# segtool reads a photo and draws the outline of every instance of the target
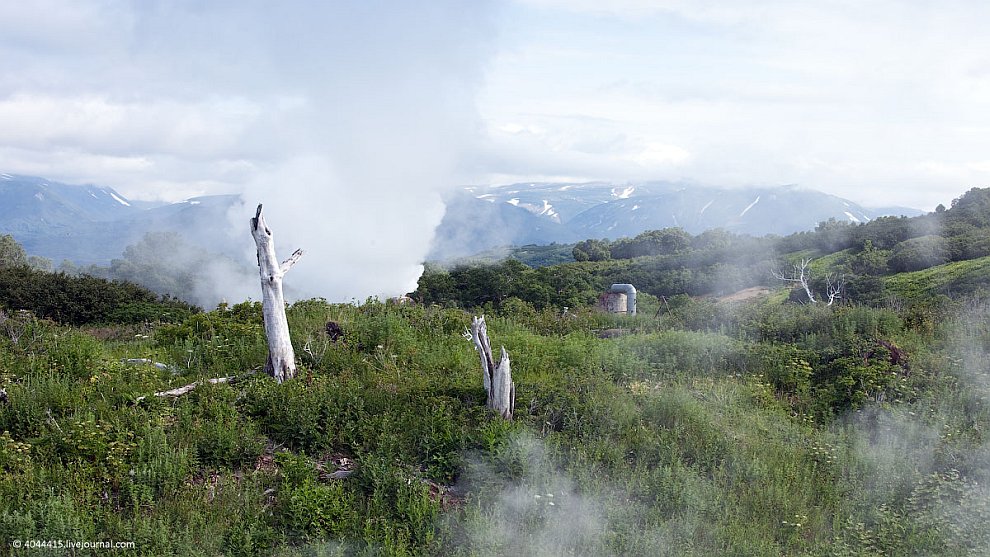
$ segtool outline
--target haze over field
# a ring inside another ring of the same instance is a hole
[[[284,252],[301,246],[310,253],[291,279],[301,287],[337,299],[409,291],[444,211],[439,193],[456,185],[555,180],[664,180],[719,186],[799,184],[870,205],[900,205],[929,209],[987,181],[990,165],[983,146],[990,144],[990,43],[981,27],[990,10],[984,2],[898,3],[888,1],[792,3],[781,0],[684,2],[624,0],[610,3],[559,1],[375,3],[232,2],[148,4],[140,2],[48,0],[0,5],[0,171],[112,186],[129,198],[178,200],[201,194],[244,193],[249,205],[231,214],[230,235],[244,237],[246,258],[252,251],[245,224],[256,200],[265,203]]]

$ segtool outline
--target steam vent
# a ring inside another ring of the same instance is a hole
[[[608,291],[602,294],[599,299],[599,306],[605,311],[611,313],[624,313],[628,315],[636,315],[636,290],[634,286],[630,284],[613,284]]]

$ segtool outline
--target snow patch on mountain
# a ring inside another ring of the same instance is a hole
[[[612,188],[611,192],[613,196],[619,199],[628,199],[633,192],[637,189],[633,186],[629,186],[621,190],[617,188]]]
[[[760,201],[760,196],[757,196],[756,200],[755,200],[744,209],[739,215],[739,218],[743,216],[753,207]]]
[[[122,205],[130,207],[131,205],[130,203],[118,196],[114,193],[112,192],[108,192],[111,197],[116,201]]]

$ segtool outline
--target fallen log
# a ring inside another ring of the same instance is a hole
[[[190,392],[202,384],[221,384],[233,381],[236,377],[231,376],[227,377],[213,378],[202,381],[197,381],[187,385],[166,391],[161,391],[154,393],[154,396],[159,397],[177,397]],[[133,401],[137,403],[148,397],[145,396],[140,396]]]
[[[135,365],[140,364],[144,364],[151,365],[155,367],[160,370],[166,371],[170,371],[175,372],[176,370],[174,366],[170,366],[166,364],[153,361],[154,360],[143,358],[132,358],[128,359],[123,359],[121,362],[125,364]]]

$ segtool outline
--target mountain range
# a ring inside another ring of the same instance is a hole
[[[653,229],[678,226],[694,234],[713,228],[757,236],[768,234],[784,235],[814,228],[817,223],[831,218],[851,222],[865,222],[884,215],[918,215],[923,211],[903,207],[867,208],[845,199],[810,189],[791,186],[733,189],[659,182],[623,183],[594,182],[590,183],[527,183],[496,187],[472,186],[455,189],[444,198],[448,209],[437,229],[429,260],[439,260],[470,255],[496,247],[510,245],[569,243],[591,238],[615,239]],[[133,201],[107,186],[65,184],[37,177],[0,174],[0,234],[12,234],[30,254],[47,257],[57,264],[66,258],[80,265],[108,263],[149,232],[181,231],[189,242],[210,250],[225,253],[242,253],[245,238],[231,238],[228,212],[240,202],[237,195],[202,196],[171,204]]]
[[[605,182],[579,183],[526,183],[494,187],[464,187],[446,197],[447,211],[437,231],[431,259],[441,259],[471,255],[497,246],[560,243],[570,243],[590,238],[611,239],[634,236],[646,230],[680,226],[693,235],[717,227],[736,233],[758,236],[769,234],[785,235],[814,228],[818,223],[832,219],[860,224],[884,215],[916,216],[923,211],[904,207],[866,208],[852,201],[811,189],[792,186],[727,189],[706,186],[658,182],[614,184]]]
[[[50,258],[56,265],[67,259],[79,265],[99,264],[104,265],[114,258],[120,257],[126,247],[135,244],[148,232],[182,232],[189,242],[210,250],[230,253],[232,247],[227,216],[228,210],[240,201],[237,195],[208,196],[192,198],[179,203],[153,203],[130,200],[110,187],[91,185],[70,185],[36,177],[0,174],[0,234],[11,234],[31,254]]]

